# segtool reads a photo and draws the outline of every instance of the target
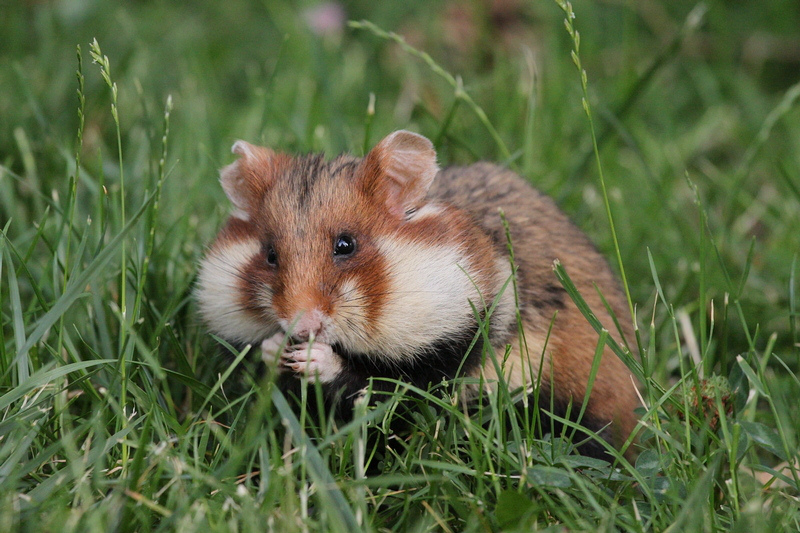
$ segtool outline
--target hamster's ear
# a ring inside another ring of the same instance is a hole
[[[436,154],[433,144],[426,137],[401,129],[387,136],[369,152],[362,162],[359,177],[366,193],[384,201],[390,213],[399,218],[403,218],[421,206],[434,178],[439,170],[436,160]]]
[[[271,149],[255,146],[239,139],[233,145],[231,151],[241,157],[236,161],[220,170],[220,183],[227,196],[236,209],[234,216],[247,220],[257,201],[272,184],[275,174],[274,170],[276,155]]]

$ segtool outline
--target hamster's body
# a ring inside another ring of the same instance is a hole
[[[553,274],[553,261],[558,259],[607,330],[616,331],[595,288],[595,284],[625,325],[626,307],[612,271],[591,243],[550,200],[507,169],[484,163],[438,171],[432,144],[423,137],[402,130],[387,137],[363,159],[343,155],[329,162],[316,155],[293,158],[238,141],[233,149],[241,159],[222,170],[222,185],[237,210],[217,237],[200,267],[198,296],[201,312],[212,331],[230,342],[260,344],[267,362],[288,378],[303,376],[321,383],[327,396],[341,407],[351,405],[373,377],[397,379],[424,388],[458,376],[483,376],[488,384],[498,383],[495,364],[484,356],[475,311],[490,324],[489,341],[499,362],[510,344],[511,350],[502,370],[510,389],[535,385],[541,367],[540,395],[548,406],[551,393],[558,411],[574,401],[576,413],[584,397],[599,337],[571,301]],[[619,446],[635,427],[636,386],[626,366],[606,347],[582,423]],[[517,271],[516,281],[525,348],[521,348],[507,242],[500,209],[509,225]],[[375,379],[372,390],[395,389],[390,383]]]

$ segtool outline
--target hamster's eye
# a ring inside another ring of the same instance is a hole
[[[277,264],[278,258],[277,253],[272,245],[266,245],[266,261],[268,265],[275,267]]]
[[[352,255],[356,249],[356,241],[354,237],[348,234],[342,234],[337,236],[334,242],[334,247],[333,251],[334,255],[340,257]]]

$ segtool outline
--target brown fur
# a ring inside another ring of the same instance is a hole
[[[443,170],[432,186],[429,197],[445,199],[473,214],[475,221],[491,235],[498,253],[506,254],[506,237],[499,210],[503,211],[509,226],[518,273],[518,291],[525,336],[529,347],[543,343],[553,316],[557,317],[548,341],[553,385],[559,400],[575,402],[577,408],[583,400],[599,336],[562,289],[553,271],[553,261],[559,260],[592,310],[617,341],[622,341],[595,288],[598,287],[617,316],[627,339],[633,341],[633,329],[623,295],[613,273],[605,260],[588,239],[558,208],[553,201],[526,184],[512,172],[489,163],[480,163],[467,167],[453,167]],[[635,383],[628,369],[610,349],[605,348],[586,413],[587,418],[614,423],[611,429],[616,443],[620,445],[633,429],[637,421],[634,410],[639,404]],[[522,384],[521,365],[517,365],[511,382]],[[511,360],[522,357],[519,343],[514,341]],[[541,354],[529,350],[528,356],[536,369]],[[542,382],[548,382],[551,376],[545,363]]]

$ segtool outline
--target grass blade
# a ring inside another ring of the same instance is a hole
[[[283,419],[297,446],[301,448],[304,458],[307,462],[307,467],[312,479],[318,488],[317,495],[324,509],[341,531],[359,531],[364,530],[353,513],[351,508],[314,444],[303,431],[297,418],[282,394],[275,388],[271,395],[272,401]]]
[[[76,274],[70,281],[62,294],[46,314],[36,321],[36,326],[30,334],[25,342],[17,351],[15,362],[26,357],[28,352],[44,335],[49,328],[58,321],[63,314],[67,312],[76,300],[86,295],[86,287],[99,277],[106,265],[117,251],[127,234],[135,225],[140,217],[146,210],[155,195],[151,194],[143,203],[139,209],[120,231],[107,245],[102,248],[94,258],[80,274]]]

